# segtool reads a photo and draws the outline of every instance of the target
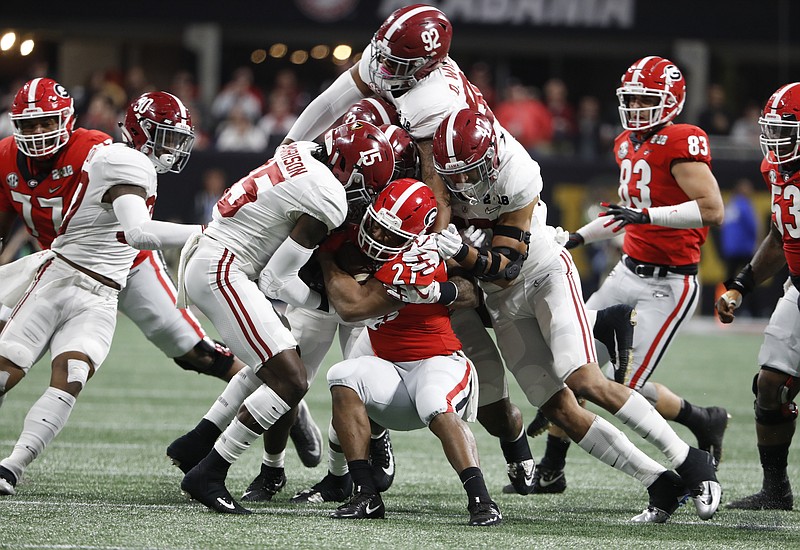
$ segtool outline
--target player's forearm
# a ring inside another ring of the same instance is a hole
[[[344,322],[355,322],[380,316],[396,311],[403,305],[392,300],[386,294],[382,284],[375,279],[369,279],[363,286],[351,275],[339,268],[330,254],[319,254],[319,260],[322,271],[329,303]]]
[[[125,242],[135,248],[143,250],[157,250],[182,246],[191,235],[202,230],[202,226],[181,224],[152,220],[145,201],[142,197],[134,194],[123,194],[115,199],[112,204],[116,215],[123,229]]]

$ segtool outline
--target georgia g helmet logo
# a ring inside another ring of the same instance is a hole
[[[683,76],[677,66],[673,65],[667,65],[664,70],[662,77],[663,78],[668,81],[673,82],[680,80]]]

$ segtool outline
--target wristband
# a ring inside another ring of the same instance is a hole
[[[469,246],[464,243],[462,243],[461,247],[455,255],[453,255],[452,259],[459,263],[464,260],[467,256],[469,252]]]
[[[456,300],[458,296],[458,289],[455,283],[451,281],[447,281],[440,284],[440,296],[437,301],[437,303],[447,306],[452,305]]]
[[[725,286],[726,290],[738,290],[743,298],[754,289],[756,285],[753,273],[752,265],[748,263],[733,279],[725,282]]]

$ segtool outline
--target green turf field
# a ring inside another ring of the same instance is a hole
[[[166,445],[196,423],[222,388],[222,382],[183,371],[162,356],[125,317],[120,317],[112,353],[81,397],[64,431],[30,468],[15,497],[0,497],[0,547],[8,548],[424,548],[800,548],[800,515],[796,512],[733,512],[721,508],[714,520],[701,522],[690,503],[677,511],[667,525],[631,525],[627,521],[647,504],[646,490],[630,478],[593,459],[574,444],[570,450],[567,466],[568,489],[563,495],[529,496],[503,495],[500,488],[507,482],[504,460],[496,442],[474,423],[486,481],[505,518],[501,527],[467,528],[466,498],[455,473],[449,467],[434,436],[426,430],[393,434],[398,472],[393,487],[384,496],[388,514],[384,521],[335,521],[327,517],[333,505],[293,506],[287,500],[293,493],[319,480],[325,473],[325,462],[313,470],[302,467],[292,447],[287,452],[287,486],[272,503],[254,506],[256,514],[249,516],[221,516],[183,498],[179,489],[180,473],[164,456]],[[723,502],[757,491],[761,480],[755,441],[750,387],[761,337],[756,331],[741,333],[712,326],[681,335],[654,377],[695,403],[724,405],[732,415],[719,477],[724,489]],[[39,364],[7,397],[0,411],[0,456],[7,456],[20,430],[25,413],[46,386],[49,374],[48,364]],[[233,494],[239,496],[258,469],[261,451],[251,449],[232,469],[227,483]],[[323,375],[307,396],[312,412],[325,433],[331,411]],[[797,442],[790,456],[790,478],[800,487]],[[632,440],[657,460],[663,460],[654,448],[627,430]],[[515,391],[514,398],[529,421],[535,411]],[[535,457],[542,457],[545,439],[532,440]],[[690,433],[678,425],[678,432],[689,441]],[[335,362],[339,352],[328,355]]]

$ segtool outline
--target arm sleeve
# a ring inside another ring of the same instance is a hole
[[[130,246],[142,250],[155,250],[182,246],[191,235],[202,230],[202,226],[181,224],[151,220],[145,200],[136,194],[124,194],[113,201],[113,208],[118,220],[122,226],[126,241]]]
[[[295,242],[291,237],[287,238],[274,253],[260,274],[258,285],[260,290],[269,298],[281,300],[293,306],[313,309],[321,305],[321,297],[319,293],[310,289],[299,277],[299,269],[308,262],[315,249],[308,249]]]
[[[339,76],[331,85],[311,102],[300,115],[287,134],[286,138],[296,141],[316,139],[320,134],[331,126],[336,120],[351,105],[364,97],[358,88],[349,71]]]

